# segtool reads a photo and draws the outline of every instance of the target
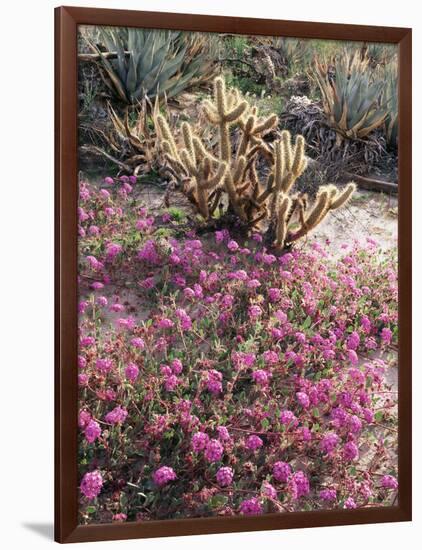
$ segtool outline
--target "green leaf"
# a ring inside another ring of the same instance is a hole
[[[312,320],[310,316],[307,316],[307,317],[304,322],[302,326],[303,329],[307,329],[311,326],[312,322]]]
[[[374,419],[378,422],[382,420],[384,415],[383,416],[383,411],[377,411],[374,415]]]
[[[270,423],[268,419],[266,418],[265,418],[261,421],[261,425],[263,430],[267,430],[270,426]]]
[[[86,513],[88,514],[92,514],[96,512],[96,507],[94,506],[88,506],[86,509]]]
[[[219,508],[225,505],[228,501],[228,497],[224,495],[214,495],[208,502],[209,506],[214,509]]]
[[[171,439],[173,438],[175,434],[174,430],[171,429],[171,430],[166,431],[163,436],[164,439]]]

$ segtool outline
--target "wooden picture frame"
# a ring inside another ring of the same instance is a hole
[[[55,10],[55,249],[56,256],[55,269],[55,540],[60,543],[246,531],[404,521],[411,520],[411,249],[411,29],[225,17],[70,7],[60,7]],[[393,43],[399,47],[399,240],[399,323],[400,327],[399,350],[399,490],[398,505],[393,507],[346,510],[334,510],[269,514],[251,518],[241,516],[125,523],[119,524],[78,525],[77,493],[78,489],[77,458],[77,261],[77,192],[78,173],[77,132],[77,27],[82,24],[187,30],[292,37]]]

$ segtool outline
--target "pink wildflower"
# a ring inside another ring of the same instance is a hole
[[[350,335],[347,340],[347,346],[348,350],[357,350],[357,347],[358,349],[360,343],[360,339],[359,334],[355,331],[353,331]]]
[[[106,422],[114,425],[121,424],[125,421],[128,414],[127,410],[121,407],[122,406],[118,406],[113,409],[113,410],[106,414],[105,419]]]
[[[252,373],[252,377],[255,383],[259,385],[264,386],[268,385],[269,379],[271,377],[271,373],[262,369],[258,369]]]
[[[289,481],[288,486],[288,490],[293,500],[299,500],[302,496],[306,496],[310,491],[309,481],[305,473],[301,471],[296,471],[292,476]]]
[[[280,415],[280,419],[281,423],[285,425],[290,427],[298,425],[297,424],[297,418],[293,413],[292,411],[288,410],[283,410]]]
[[[264,481],[261,488],[261,494],[266,497],[272,499],[277,499],[277,492],[275,488],[267,481]]]
[[[353,441],[349,441],[344,445],[343,452],[343,456],[346,461],[352,461],[358,458],[359,454],[359,452],[358,448],[354,442]]]
[[[197,432],[192,436],[191,443],[191,444],[193,451],[197,453],[202,451],[206,448],[207,444],[209,441],[209,437],[206,433],[202,432]]]
[[[381,332],[381,339],[385,344],[389,344],[391,343],[392,335],[392,331],[388,328],[383,328]]]
[[[162,466],[154,472],[153,477],[153,481],[158,487],[162,487],[172,481],[178,478],[172,467]]]
[[[257,305],[251,305],[248,310],[248,312],[251,318],[254,319],[255,319],[261,316],[262,315],[262,311],[260,307]]]
[[[227,246],[230,251],[233,252],[237,251],[239,248],[239,246],[237,242],[233,240],[232,240],[228,242]]]
[[[263,357],[264,361],[267,365],[276,365],[279,361],[279,357],[277,352],[270,350],[268,350],[263,353]]]
[[[281,297],[281,293],[280,289],[276,288],[270,288],[268,291],[268,293],[269,301],[273,303],[279,301]]]
[[[248,437],[246,441],[246,448],[249,450],[254,451],[262,447],[263,443],[262,439],[258,436],[253,434]]]
[[[222,392],[222,373],[214,369],[212,369],[207,373],[208,377],[207,382],[207,388],[209,392],[215,395],[216,395]]]
[[[306,393],[302,392],[297,392],[296,394],[296,398],[298,402],[303,408],[307,409],[310,405],[310,401],[309,397]]]
[[[245,500],[241,503],[240,508],[240,510],[241,514],[246,515],[257,515],[262,514],[263,510],[262,506],[260,502],[257,498],[250,498],[252,499]]]
[[[230,485],[232,483],[234,474],[232,468],[228,467],[221,467],[217,472],[216,477],[218,484],[222,487],[226,487]]]
[[[164,383],[164,384],[166,391],[173,391],[177,386],[179,382],[179,380],[176,375],[172,374],[171,375],[166,377]]]
[[[288,463],[280,461],[277,461],[273,466],[272,472],[273,476],[276,480],[284,483],[287,482],[290,476],[292,471],[291,467]]]
[[[344,506],[342,506],[346,509],[353,509],[357,508],[357,505],[352,497],[348,497],[344,503]]]
[[[104,358],[100,358],[96,360],[96,364],[95,365],[97,370],[104,374],[108,373],[109,372],[113,369],[113,361],[110,359]]]
[[[215,439],[211,439],[207,444],[205,450],[204,455],[207,461],[212,463],[221,460],[224,450],[223,446],[219,441]]]
[[[173,360],[171,364],[171,368],[174,374],[178,375],[182,373],[183,367],[183,365],[179,358],[178,360],[177,358]]]
[[[396,490],[398,487],[398,482],[396,478],[394,476],[390,475],[384,475],[381,480],[381,485],[383,488]]]
[[[126,367],[124,373],[125,371],[125,376],[129,381],[134,382],[137,378],[139,374],[139,370],[138,366],[134,363],[129,363]]]
[[[219,426],[216,428],[218,435],[219,439],[224,442],[225,442],[230,440],[230,435],[226,427],[224,426]]]
[[[319,492],[319,498],[324,501],[326,502],[330,502],[335,501],[337,497],[337,493],[335,489],[324,489]]]
[[[103,484],[103,480],[100,471],[96,470],[95,471],[89,472],[84,475],[81,482],[80,489],[83,495],[90,500],[96,498],[100,492]]]
[[[136,338],[132,338],[130,342],[132,346],[133,346],[138,349],[144,349],[145,347],[145,343],[143,339],[139,337],[134,337]]]
[[[95,420],[91,419],[88,423],[84,430],[85,437],[86,439],[89,443],[93,443],[96,439],[100,437],[101,433],[101,429],[99,424]]]
[[[321,440],[320,443],[320,448],[323,452],[328,454],[332,453],[338,444],[340,440],[339,436],[335,433],[334,432],[330,432],[326,434],[325,434]]]

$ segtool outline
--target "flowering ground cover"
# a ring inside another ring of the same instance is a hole
[[[106,178],[99,187],[80,182],[79,221],[79,330],[79,406],[80,522],[141,521],[176,518],[394,505],[397,491],[397,395],[388,375],[396,368],[397,320],[397,259],[394,251],[382,251],[372,238],[358,244],[345,235],[340,258],[330,256],[329,249],[314,240],[277,256],[266,249],[258,234],[242,239],[234,229],[209,232],[194,229],[182,212],[164,208],[153,214],[136,197],[136,177]],[[141,301],[141,307],[120,298],[128,290]]]

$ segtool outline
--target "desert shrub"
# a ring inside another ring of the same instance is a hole
[[[392,253],[383,253],[372,239],[360,245],[346,236],[341,258],[331,260],[319,244],[276,257],[265,248],[258,233],[245,242],[236,242],[226,229],[202,240],[192,231],[179,231],[180,220],[165,211],[155,217],[131,198],[133,180],[124,177],[118,180],[107,177],[101,190],[80,183],[79,222],[80,277],[79,332],[80,402],[79,426],[80,522],[89,523],[309,510],[392,505],[396,494],[396,395],[387,382],[391,357],[397,342],[397,261]],[[119,288],[134,288],[141,307],[134,307],[114,293]]]

